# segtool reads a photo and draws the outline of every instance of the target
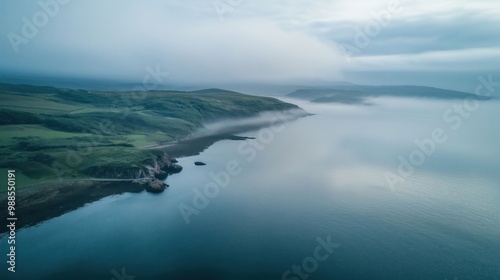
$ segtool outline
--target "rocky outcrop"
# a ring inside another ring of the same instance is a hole
[[[164,191],[164,190],[169,186],[162,181],[158,179],[155,178],[150,180],[146,183],[146,188],[145,186],[146,191],[154,193],[159,193]]]
[[[134,165],[130,166],[125,163],[115,163],[106,165],[94,166],[91,167],[86,170],[87,174],[95,178],[116,179],[127,179],[134,180],[134,182],[145,186],[145,190],[152,192],[161,192],[168,186],[161,181],[162,180],[166,179],[169,175],[181,172],[182,168],[175,159],[171,159],[166,153],[162,152],[155,157],[145,160],[139,165]]]
[[[176,163],[177,161],[170,158],[167,154],[162,152],[156,158],[150,159],[143,161],[143,167],[146,169],[142,177],[155,177],[168,175],[178,173],[182,171],[182,166]]]

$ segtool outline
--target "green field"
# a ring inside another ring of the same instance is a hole
[[[92,91],[21,85],[0,84],[0,156],[0,168],[15,168],[19,173],[23,187],[68,179],[93,176],[89,172],[90,167],[102,166],[123,167],[138,165],[145,160],[155,156],[156,151],[142,149],[143,147],[171,142],[188,136],[205,123],[223,119],[251,117],[265,111],[296,109],[295,105],[285,103],[273,98],[252,96],[239,93],[215,89],[190,92],[170,91],[121,92],[113,91]]]

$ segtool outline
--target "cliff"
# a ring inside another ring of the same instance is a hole
[[[128,180],[144,186],[147,191],[156,192],[161,192],[168,186],[162,181],[172,174],[178,173],[182,171],[182,166],[176,163],[177,161],[164,152],[158,152],[156,157],[147,159],[138,164],[131,165],[124,163],[119,163],[91,166],[86,171],[86,175],[90,176],[97,179]]]

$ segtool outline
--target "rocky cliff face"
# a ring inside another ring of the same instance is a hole
[[[145,167],[141,167],[136,165],[130,166],[123,165],[118,163],[119,164],[108,165],[92,166],[86,170],[86,174],[94,178],[111,179],[137,179],[145,176],[144,175],[147,170]]]
[[[139,165],[129,165],[120,163],[111,165],[92,166],[86,170],[87,175],[97,178],[110,179],[127,179],[134,180],[138,183],[145,186],[146,190],[151,190],[155,192],[160,192],[167,186],[160,180],[164,180],[168,175],[178,173],[182,170],[182,166],[176,163],[177,161],[169,157],[167,153],[161,152],[156,157],[145,160]]]
[[[155,158],[146,160],[143,162],[142,169],[143,173],[138,174],[143,176],[140,176],[137,178],[148,177],[160,177],[164,176],[165,177],[171,174],[179,173],[182,169],[182,167],[176,163],[177,161],[169,157],[166,153],[162,152]]]

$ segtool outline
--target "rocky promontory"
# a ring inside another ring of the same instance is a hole
[[[164,191],[168,186],[169,185],[160,180],[156,178],[155,178],[148,180],[146,183],[146,188],[145,186],[146,191],[153,193],[159,193]]]
[[[177,161],[164,152],[159,152],[156,157],[144,160],[138,164],[130,165],[123,163],[118,163],[92,166],[86,170],[86,174],[93,178],[103,180],[107,179],[114,180],[129,180],[137,184],[143,185],[147,191],[157,193],[163,191],[168,186],[163,182],[169,175],[181,172],[183,167],[176,163]]]

